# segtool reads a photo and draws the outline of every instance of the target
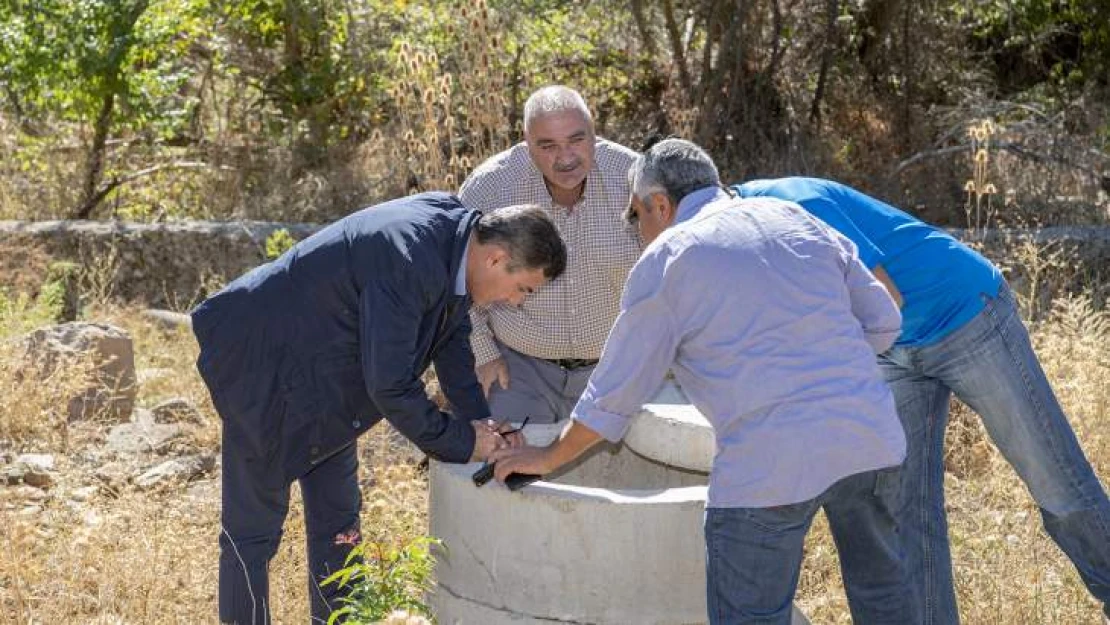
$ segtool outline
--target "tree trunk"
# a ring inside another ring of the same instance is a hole
[[[642,44],[645,50],[653,60],[657,58],[657,50],[647,17],[645,13],[643,0],[631,0],[631,9]]]
[[[685,93],[686,99],[693,101],[695,95],[693,91],[694,87],[688,70],[685,49],[674,13],[673,0],[663,0],[663,10],[666,29],[673,57],[678,70],[680,83]]]
[[[821,111],[821,103],[823,99],[827,80],[836,47],[836,28],[839,11],[839,0],[826,0],[826,26],[819,72],[810,111],[809,120],[815,130],[819,130]]]
[[[71,218],[80,219],[88,219],[99,202],[98,195],[98,190],[103,172],[107,138],[110,130],[116,96],[114,91],[108,91],[104,96],[95,122],[93,139],[88,152],[85,174],[83,178],[81,203],[73,213]]]

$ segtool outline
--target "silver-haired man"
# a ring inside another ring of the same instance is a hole
[[[654,393],[668,368],[716,430],[717,450],[710,476],[705,526],[709,620],[712,624],[788,624],[801,564],[804,538],[818,510],[823,508],[839,550],[844,581],[854,622],[901,624],[916,622],[894,523],[894,507],[906,442],[892,397],[874,358],[897,338],[902,320],[892,297],[860,261],[854,244],[794,204],[776,199],[737,199],[721,187],[716,168],[707,154],[692,143],[671,138],[654,146],[633,166],[630,217],[637,222],[647,247],[628,277],[618,318],[599,362],[560,439],[547,448],[524,447],[490,454],[499,480],[513,473],[546,474],[569,462],[602,438],[615,442],[626,434],[631,418]],[[882,532],[856,531],[859,525],[884,528]]]
[[[524,107],[524,142],[488,159],[469,176],[458,193],[466,206],[488,213],[516,204],[538,204],[554,221],[567,244],[568,264],[564,275],[545,286],[521,306],[496,305],[472,310],[472,342],[478,378],[487,394],[492,414],[518,422],[529,416],[532,422],[547,423],[564,419],[583,390],[617,314],[622,285],[641,248],[634,229],[621,219],[628,199],[627,172],[637,153],[595,135],[592,117],[580,93],[564,86],[547,86],[530,95]]]

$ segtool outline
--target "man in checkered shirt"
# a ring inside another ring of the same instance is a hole
[[[492,415],[518,422],[529,416],[532,423],[549,423],[565,419],[583,391],[617,315],[624,279],[642,251],[637,233],[621,218],[630,198],[627,173],[637,154],[623,146],[595,136],[592,117],[580,93],[563,86],[549,86],[532,93],[524,107],[524,142],[488,159],[469,176],[458,193],[465,206],[488,213],[511,205],[534,204],[543,208],[555,222],[567,246],[567,268],[562,276],[542,287],[520,307],[495,305],[487,309],[471,308],[472,340],[478,378],[488,397]]]

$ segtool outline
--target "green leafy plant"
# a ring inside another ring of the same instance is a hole
[[[76,263],[60,261],[52,264],[49,269],[47,278],[39,292],[36,303],[49,318],[58,323],[76,320],[79,313],[79,304],[78,281],[80,268]]]
[[[267,259],[271,260],[275,259],[287,251],[295,245],[296,241],[286,228],[282,228],[272,232],[267,238],[265,242],[265,252]]]
[[[341,587],[350,586],[349,594],[341,601],[345,604],[329,616],[328,625],[340,621],[352,625],[369,625],[386,618],[396,610],[431,617],[431,610],[423,601],[423,596],[431,587],[435,559],[430,551],[431,545],[442,545],[441,541],[432,537],[423,536],[393,545],[376,541],[360,543],[353,548],[346,561],[346,566],[324,580],[322,584],[337,584]]]

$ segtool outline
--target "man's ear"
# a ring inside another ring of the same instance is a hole
[[[651,200],[652,209],[659,214],[664,224],[670,224],[674,219],[676,211],[676,207],[664,193],[652,193]]]
[[[492,268],[508,262],[509,258],[509,254],[505,249],[498,245],[490,245],[490,248],[486,256],[486,263],[487,267]]]

